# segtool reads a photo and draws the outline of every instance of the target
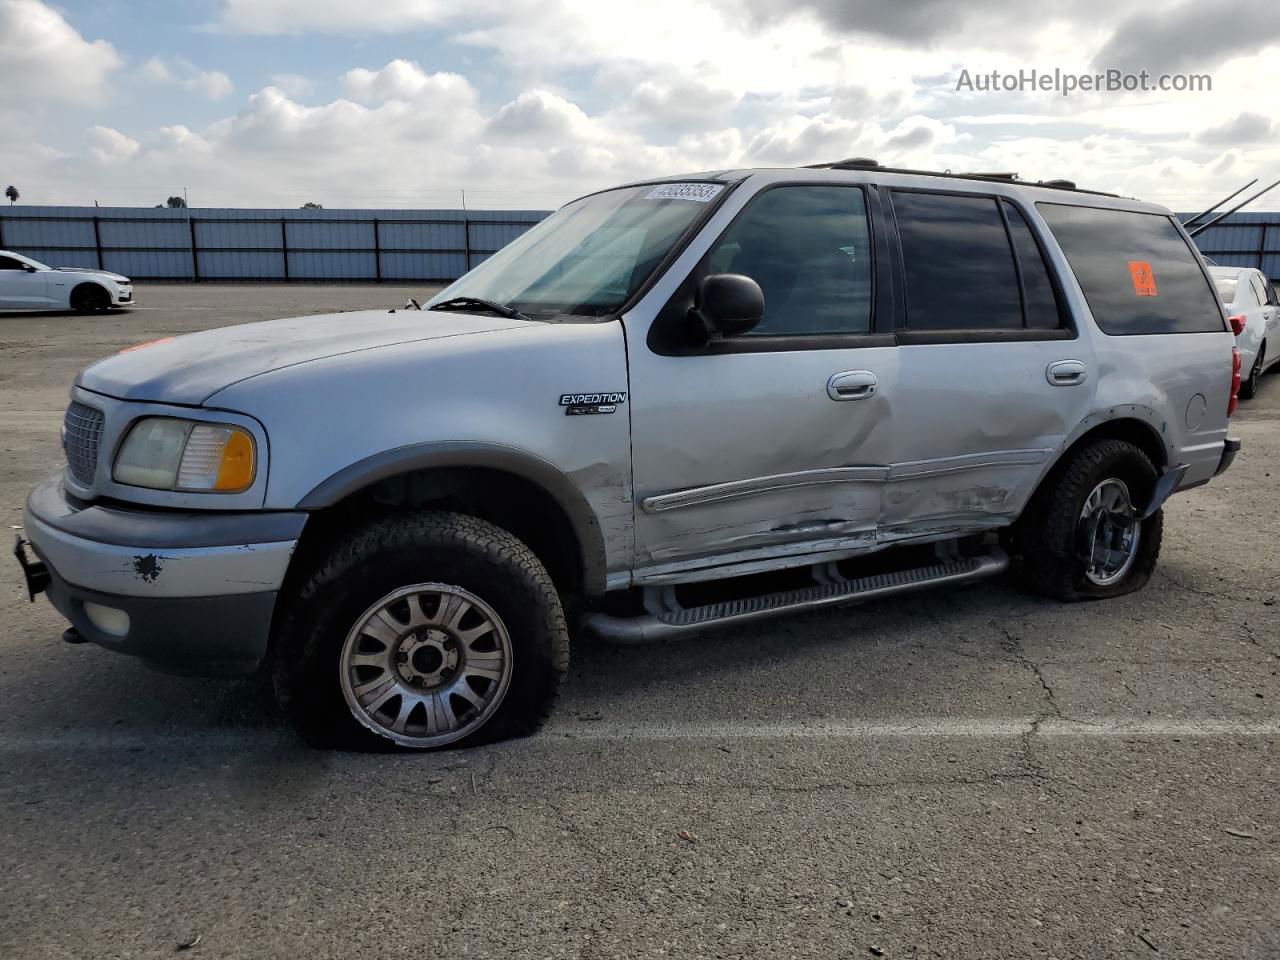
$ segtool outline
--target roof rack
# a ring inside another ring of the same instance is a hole
[[[918,175],[990,182],[1017,183],[1024,185],[1069,191],[1109,197],[1119,197],[1118,194],[1101,191],[1080,189],[1073,181],[1060,178],[1033,182],[1021,180],[1016,172],[970,172],[954,173],[950,171],[934,171],[905,168],[884,167],[875,160],[868,158],[851,158],[834,162],[805,165],[805,169],[851,170],[872,169],[885,173]]]

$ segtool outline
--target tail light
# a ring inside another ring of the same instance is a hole
[[[1231,417],[1234,413],[1238,404],[1238,395],[1241,384],[1241,356],[1238,347],[1233,347],[1232,372],[1230,393],[1226,416]]]
[[[1246,324],[1246,316],[1242,314],[1227,317],[1229,324],[1234,335],[1238,337],[1244,332]]]

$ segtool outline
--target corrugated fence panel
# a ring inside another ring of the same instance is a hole
[[[375,276],[375,256],[373,252],[291,252],[289,254],[289,275],[291,279],[366,279]]]
[[[195,225],[197,246],[201,248],[226,247],[237,248],[274,248],[279,249],[282,245],[282,231],[278,222],[256,222],[252,223],[207,221],[198,221]]]
[[[190,248],[190,226],[186,221],[168,222],[99,220],[99,230],[102,246],[106,248],[118,247],[137,248]]]
[[[92,221],[22,220],[15,219],[5,223],[4,242],[7,248],[41,246],[45,248],[86,247],[94,249],[96,244]]]
[[[287,223],[287,239],[289,248],[320,249],[374,249],[374,228],[372,223],[334,221],[316,222],[302,222],[295,221]]]
[[[192,277],[192,259],[189,251],[146,250],[129,251],[103,250],[103,268],[130,277],[149,277],[188,278]]]
[[[1259,268],[1274,281],[1280,281],[1280,212],[1234,213],[1194,238],[1197,245],[1205,256],[1220,265]],[[1189,215],[1178,215],[1185,221]],[[1217,214],[1211,214],[1207,221]]]
[[[379,223],[379,234],[380,244],[383,250],[416,250],[431,249],[464,250],[466,241],[463,223],[400,223],[384,221]]]
[[[40,207],[0,208],[0,246],[57,265],[97,267],[100,258],[103,267],[139,279],[213,279],[453,280],[548,215],[541,211],[208,209]],[[283,252],[288,249],[287,271]]]
[[[37,247],[25,247],[19,251],[37,261],[53,267],[71,266],[98,269],[97,256],[94,249],[45,249]]]
[[[461,253],[427,253],[383,251],[381,255],[381,271],[383,279],[406,280],[447,280],[461,275],[465,270],[465,256]],[[472,266],[478,265],[483,257],[473,256]]]
[[[515,226],[507,224],[489,224],[478,222],[472,222],[470,226],[471,248],[478,251],[496,251],[526,231],[528,226]]]
[[[201,250],[198,257],[199,275],[201,279],[285,279],[283,258],[280,252],[263,252],[241,251],[215,252]]]

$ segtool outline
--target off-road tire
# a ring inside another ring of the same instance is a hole
[[[1102,587],[1085,576],[1085,561],[1081,555],[1080,515],[1086,499],[1098,484],[1109,478],[1119,478],[1128,487],[1136,508],[1141,510],[1149,500],[1158,476],[1155,466],[1143,451],[1129,442],[1106,438],[1087,445],[1072,454],[1068,462],[1058,465],[1036,492],[1018,524],[1017,542],[1021,555],[1021,577],[1025,585],[1036,592],[1064,601],[1074,601],[1115,597],[1141,589],[1149,580],[1158,559],[1162,536],[1163,510],[1142,521],[1141,533],[1134,562],[1122,579]]]
[[[273,678],[278,702],[302,737],[314,746],[370,750],[396,749],[396,744],[362,725],[353,715],[342,693],[340,659],[345,637],[365,609],[395,589],[424,581],[453,584],[473,593],[495,609],[510,635],[514,668],[504,699],[485,725],[447,747],[464,747],[532,734],[550,714],[565,681],[569,662],[569,636],[560,600],[545,567],[523,542],[495,525],[473,517],[445,512],[419,512],[393,515],[367,524],[338,541],[317,561],[290,598],[282,599],[282,611],[273,641]]]

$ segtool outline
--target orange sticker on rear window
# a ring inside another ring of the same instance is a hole
[[[1150,263],[1146,261],[1129,261],[1128,266],[1136,296],[1157,296],[1157,289],[1153,271]]]

